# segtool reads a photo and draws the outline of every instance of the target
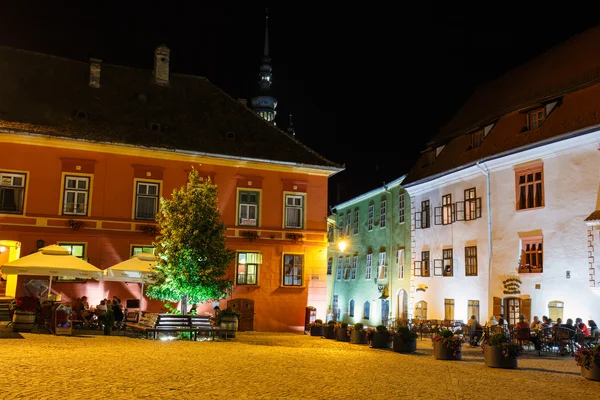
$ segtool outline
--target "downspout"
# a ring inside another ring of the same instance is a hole
[[[480,164],[477,160],[476,166],[486,175],[487,197],[487,203],[488,235],[488,303],[490,294],[491,296],[492,278],[492,270],[493,272],[492,263],[492,225],[491,202],[491,185],[490,174],[489,170],[486,165],[484,170]],[[488,304],[488,311],[490,310],[489,303]],[[493,313],[493,308],[491,312]]]
[[[392,251],[393,247],[393,228],[394,230],[393,219],[394,210],[393,205],[393,197],[392,193],[388,190],[388,186],[384,183],[384,190],[390,194],[390,235],[389,245],[390,253],[389,266],[390,264],[388,279],[388,292],[389,296],[393,298],[392,295],[393,291],[392,290],[392,285],[393,279],[392,268],[394,256]],[[392,306],[393,302],[390,301],[390,305],[388,311],[388,318],[385,320],[389,321],[389,314],[392,310]]]

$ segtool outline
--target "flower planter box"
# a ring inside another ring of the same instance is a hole
[[[462,360],[462,343],[459,347],[455,356],[453,353],[453,349],[449,349],[444,346],[441,342],[434,342],[434,357],[439,360]]]
[[[349,335],[348,337],[347,329],[343,328],[337,328],[336,331],[336,340],[342,342],[349,342],[350,340]]]
[[[372,336],[371,343],[371,347],[374,348],[379,348],[381,349],[390,348],[391,346],[390,336],[389,333],[384,333],[374,332]]]
[[[600,367],[595,366],[591,366],[593,367],[589,370],[584,367],[581,367],[581,370],[580,375],[585,378],[588,379],[596,381],[600,381]]]
[[[502,354],[502,349],[496,346],[491,346],[486,344],[484,347],[484,365],[487,367],[493,368],[514,369],[518,367],[518,357],[511,356],[504,358]]]
[[[394,352],[405,353],[409,353],[416,352],[417,346],[417,344],[416,340],[406,341],[403,338],[399,337],[394,337],[392,341],[392,348]]]
[[[358,331],[356,330],[352,330],[351,332],[350,343],[353,344],[368,344],[367,340],[366,339],[366,331],[362,330]]]
[[[312,326],[310,329],[310,335],[313,336],[324,336],[324,326]]]
[[[325,333],[324,335],[326,339],[335,339],[335,328],[333,325],[329,325],[325,327]]]
[[[31,331],[34,327],[36,315],[35,312],[21,311],[16,310],[13,315],[12,325],[13,331]]]

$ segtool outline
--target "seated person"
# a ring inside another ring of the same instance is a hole
[[[102,300],[101,300],[99,305],[96,308],[96,316],[100,319],[105,315],[108,309],[108,308],[104,299]]]
[[[118,299],[115,302],[113,299],[113,302],[112,309],[114,313],[115,327],[119,327],[122,325],[124,317],[123,309],[122,308],[120,299],[116,298]]]
[[[533,337],[530,333],[531,329],[531,325],[526,320],[525,316],[522,313],[519,317],[519,321],[516,325],[517,333],[519,340],[522,341],[527,340],[534,344],[535,349],[540,351],[540,344],[539,337],[534,335]]]
[[[600,330],[594,320],[588,320],[588,324],[590,333],[590,336],[593,336],[598,337],[600,334]]]

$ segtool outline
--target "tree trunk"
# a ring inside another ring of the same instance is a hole
[[[181,299],[181,314],[183,315],[187,315],[187,296],[183,295]]]

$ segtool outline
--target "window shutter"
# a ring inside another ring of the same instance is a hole
[[[521,314],[523,314],[524,315],[527,321],[531,321],[531,298],[521,299],[521,310],[520,308]]]
[[[414,276],[420,277],[421,275],[421,261],[415,261],[414,264]]]
[[[419,211],[418,210],[415,214],[415,229],[421,229],[421,212]]]
[[[451,206],[451,221],[452,223],[456,222],[456,203],[453,203]]]
[[[481,218],[482,210],[481,197],[480,197],[476,199],[476,218]]]
[[[442,220],[442,207],[435,207],[434,210],[434,224],[437,225],[442,225],[443,221]]]
[[[455,209],[456,221],[464,221],[465,219],[465,202],[463,201],[459,201],[454,204],[455,205]]]
[[[434,276],[443,276],[443,260],[441,259],[434,259]]]
[[[494,297],[493,300],[493,310],[492,312],[494,316],[497,316],[502,313],[502,299],[497,297]]]

